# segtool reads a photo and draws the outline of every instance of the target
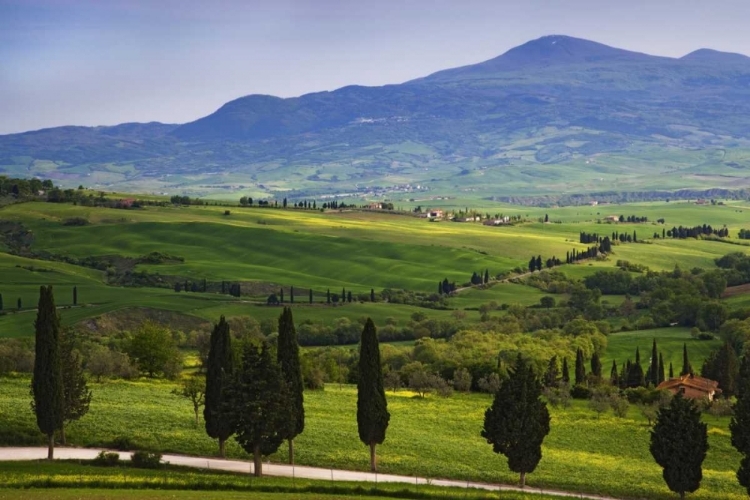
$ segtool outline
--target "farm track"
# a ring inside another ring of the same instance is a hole
[[[264,476],[292,477],[326,481],[400,483],[412,485],[428,485],[446,487],[476,489],[491,491],[503,491],[595,500],[618,500],[617,498],[590,494],[578,493],[532,487],[521,488],[517,486],[498,484],[417,477],[323,468],[264,463],[263,468]],[[251,474],[253,470],[253,463],[243,461],[179,455],[165,454],[162,459],[172,465],[208,470],[216,470]],[[37,447],[28,447],[22,448],[6,447],[0,449],[0,461],[30,461],[47,459],[47,448]],[[82,448],[55,448],[55,457],[59,460],[90,460],[96,457],[100,452],[109,450]],[[131,452],[117,452],[124,461],[130,459]]]

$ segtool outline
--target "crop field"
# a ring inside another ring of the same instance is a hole
[[[732,201],[724,205],[698,205],[684,201],[545,209],[497,204],[489,206],[485,200],[482,211],[525,216],[530,222],[510,227],[486,227],[479,224],[443,222],[431,223],[421,219],[370,212],[329,212],[235,208],[225,217],[223,207],[154,207],[129,211],[37,202],[1,207],[1,218],[22,222],[35,236],[31,249],[73,257],[110,255],[136,257],[157,251],[183,257],[185,262],[138,265],[135,270],[194,280],[252,281],[282,287],[314,288],[317,302],[328,288],[335,293],[344,288],[356,293],[368,293],[370,289],[397,288],[432,293],[443,278],[465,284],[473,271],[497,274],[519,267],[525,269],[530,255],[565,257],[566,251],[587,247],[577,242],[579,232],[638,232],[640,240],[646,240],[664,227],[708,223],[718,227],[727,225],[732,235],[747,223],[750,204]],[[62,263],[25,259],[0,252],[1,289],[7,314],[0,317],[0,336],[23,336],[31,333],[32,318],[22,311],[35,308],[39,284],[56,284],[58,306],[72,305],[72,286],[78,286],[80,307],[62,310],[66,325],[123,308],[143,306],[174,311],[213,321],[221,314],[252,316],[259,319],[276,317],[278,311],[220,294],[178,293],[166,288],[127,288],[106,285],[105,272]],[[613,266],[618,258],[660,269],[712,267],[715,258],[733,251],[750,252],[750,246],[693,240],[654,240],[615,246],[614,255],[606,262],[585,262],[558,268],[573,278],[581,278],[597,270]],[[382,322],[387,316],[405,320],[419,308],[404,305],[363,303],[337,307],[296,307],[295,318],[328,321],[339,317],[358,318],[367,314]],[[486,302],[535,304],[544,293],[527,286],[502,283],[487,290],[468,289],[449,301],[452,309],[474,309]],[[665,217],[667,224],[601,224],[597,219],[612,214],[647,216],[651,221]],[[89,226],[63,226],[62,221],[75,217],[87,219]],[[451,311],[429,311],[434,318],[447,317]],[[534,222],[548,213],[551,223]],[[247,297],[252,302],[264,301],[265,297]],[[733,298],[730,304],[745,301],[742,296]],[[469,322],[477,319],[479,315],[468,313]],[[14,313],[20,297],[22,310]],[[731,242],[743,243],[734,236]]]
[[[585,401],[574,401],[570,409],[552,408],[551,434],[545,439],[542,462],[528,480],[530,485],[635,498],[672,498],[661,478],[661,471],[649,454],[649,427],[637,408],[632,405],[626,419],[615,418],[610,412],[598,418]],[[496,455],[480,436],[484,411],[491,401],[486,395],[457,393],[450,398],[415,398],[413,393],[403,390],[396,393],[387,392],[391,421],[385,443],[378,448],[380,471],[430,477],[510,483],[517,481],[517,476],[509,471],[504,458]],[[190,403],[170,394],[174,384],[160,381],[112,382],[91,385],[94,395],[89,415],[69,426],[68,437],[73,444],[87,446],[109,446],[115,438],[129,438],[134,447],[205,456],[215,454],[216,444],[207,437],[202,426],[195,426]],[[356,387],[330,385],[325,390],[305,393],[306,429],[296,441],[296,460],[301,464],[366,471],[368,464],[368,450],[358,441],[356,426]],[[710,451],[704,464],[702,488],[691,499],[738,499],[746,497],[734,476],[740,457],[730,445],[727,418],[705,417],[709,430]],[[0,431],[4,442],[14,439],[20,444],[39,444],[42,440],[29,407],[28,378],[2,379],[0,387]],[[248,458],[235,443],[230,440],[227,453],[233,457]],[[283,448],[270,460],[284,462],[287,456]]]

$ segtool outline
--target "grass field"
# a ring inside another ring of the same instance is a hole
[[[552,409],[552,431],[544,442],[542,462],[528,480],[530,485],[635,498],[672,498],[662,480],[661,471],[648,452],[649,427],[636,407],[632,407],[626,419],[617,419],[610,413],[597,418],[586,402],[575,401],[570,409]],[[486,395],[455,394],[452,398],[416,398],[408,391],[387,394],[391,421],[385,443],[378,447],[381,472],[431,477],[511,483],[517,482],[517,476],[508,470],[504,459],[494,454],[480,436],[484,411],[491,401]],[[92,385],[94,396],[89,415],[68,428],[68,437],[74,444],[90,446],[106,446],[116,437],[129,437],[137,447],[205,456],[214,455],[216,446],[193,421],[190,403],[170,394],[174,384],[148,381],[132,382],[117,381]],[[358,441],[356,426],[356,388],[329,386],[325,391],[305,393],[306,429],[296,441],[296,462],[321,467],[366,470],[368,466],[367,449]],[[740,458],[729,443],[728,418],[705,417],[709,430],[710,451],[704,464],[702,488],[691,499],[738,499],[746,497],[744,491],[737,483],[734,474]],[[0,380],[0,430],[31,443],[42,442],[29,407],[28,378]],[[235,442],[230,441],[228,451],[231,456],[246,458]],[[272,457],[272,461],[286,461],[284,450]]]
[[[578,232],[638,231],[640,240],[662,230],[659,224],[600,224],[597,219],[610,214],[628,214],[666,219],[665,226],[709,224],[730,227],[733,236],[746,222],[750,204],[736,202],[721,206],[671,202],[546,209],[484,204],[486,211],[527,216],[532,222],[548,213],[552,224],[530,222],[512,227],[487,227],[477,224],[444,222],[432,223],[412,217],[366,212],[327,212],[236,208],[226,217],[223,207],[155,207],[129,211],[37,202],[12,205],[0,209],[1,218],[23,222],[36,236],[31,249],[74,257],[117,255],[136,257],[156,250],[183,257],[184,263],[140,265],[135,269],[198,280],[255,281],[281,287],[311,287],[322,295],[328,287],[335,292],[344,287],[356,294],[389,287],[433,293],[442,278],[461,283],[467,282],[472,272],[487,269],[494,275],[518,267],[525,268],[530,255],[563,257],[568,250],[586,248],[578,242]],[[12,311],[20,297],[24,309],[34,309],[40,284],[55,284],[58,305],[65,306],[72,303],[72,286],[78,286],[80,302],[88,307],[63,310],[63,322],[70,324],[122,308],[142,306],[175,311],[214,321],[220,314],[253,316],[260,320],[279,315],[275,309],[246,304],[224,294],[178,294],[168,289],[106,286],[104,272],[65,264],[25,259],[0,252],[1,293],[6,311]],[[617,245],[610,261],[582,263],[559,268],[573,278],[580,278],[600,269],[614,266],[616,259],[626,259],[656,269],[712,267],[715,258],[733,251],[750,251],[750,247],[709,241],[655,240],[651,243]],[[539,290],[522,285],[500,284],[487,290],[469,289],[450,301],[450,308],[471,309],[487,302],[533,304],[543,295]],[[418,308],[380,304],[360,304],[337,308],[298,308],[294,318],[330,320],[340,317],[355,319],[367,314],[382,322],[389,315],[405,321]],[[0,336],[29,336],[33,319],[22,312],[0,316]],[[91,222],[87,227],[63,226],[62,220],[79,216]],[[445,317],[450,311],[427,311],[430,316]],[[32,266],[50,271],[30,271],[17,266]],[[730,303],[739,303],[746,299],[736,296]],[[468,319],[475,322],[479,315],[469,314]],[[266,297],[249,297],[257,301]]]

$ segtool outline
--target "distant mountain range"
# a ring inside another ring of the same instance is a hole
[[[401,84],[378,87],[353,86],[286,99],[254,94],[227,103],[211,115],[186,124],[126,124],[110,127],[60,127],[0,137],[0,174],[52,177],[64,183],[121,189],[179,191],[199,194],[241,191],[262,196],[295,189],[294,197],[353,192],[386,193],[428,189],[432,195],[466,192],[479,196],[536,193],[685,188],[748,187],[750,180],[750,57],[702,49],[676,59],[633,52],[556,34],[528,42],[486,62],[442,71]]]

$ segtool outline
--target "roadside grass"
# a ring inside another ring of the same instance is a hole
[[[661,472],[649,453],[649,426],[637,408],[631,407],[626,418],[616,418],[610,412],[598,418],[585,401],[574,401],[570,409],[551,408],[552,429],[543,446],[543,458],[537,469],[528,479],[530,486],[611,495],[628,498],[673,498],[663,483]],[[421,400],[408,390],[387,393],[391,421],[385,443],[378,447],[380,470],[385,473],[515,484],[518,476],[509,471],[505,459],[495,454],[480,436],[484,412],[492,400],[487,395],[455,393],[450,399],[431,396]],[[84,446],[112,446],[114,438],[127,438],[138,448],[202,456],[214,456],[217,445],[206,436],[202,425],[195,427],[190,403],[169,393],[176,385],[165,381],[140,380],[135,382],[115,381],[91,385],[94,396],[89,415],[69,426],[67,433],[71,443]],[[331,385],[324,390],[305,393],[306,429],[295,442],[297,464],[355,470],[368,470],[367,448],[358,441],[356,426],[356,387]],[[729,418],[708,417],[710,451],[704,464],[702,488],[691,499],[740,499],[746,496],[734,477],[740,457],[731,446],[728,428]],[[0,438],[4,444],[33,445],[43,443],[29,406],[29,378],[4,378],[0,382]],[[231,439],[228,445],[229,456],[244,459],[250,458]],[[286,463],[286,452],[283,448],[270,459],[275,462]]]

